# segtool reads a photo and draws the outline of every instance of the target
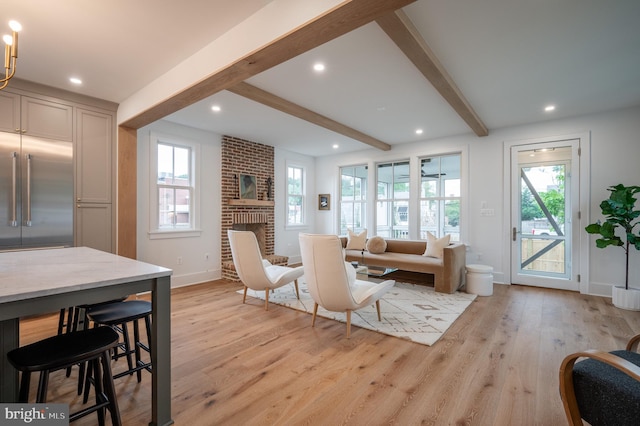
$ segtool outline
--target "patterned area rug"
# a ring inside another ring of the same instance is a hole
[[[451,294],[436,293],[433,288],[422,285],[395,282],[395,286],[380,301],[382,321],[378,321],[375,305],[352,312],[352,326],[356,326],[430,346],[436,342],[475,299],[477,295],[458,292]],[[293,282],[270,293],[269,302],[312,314],[314,303],[302,278],[299,282],[300,300],[296,298]],[[319,307],[318,316],[339,321],[346,322],[346,314],[327,311]],[[249,289],[247,295],[264,300],[264,291],[257,292]],[[241,295],[243,290],[238,291]]]

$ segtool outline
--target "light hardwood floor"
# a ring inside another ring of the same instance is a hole
[[[345,339],[345,324],[320,318],[312,329],[310,315],[272,304],[265,313],[262,301],[250,298],[243,306],[238,283],[221,280],[172,290],[172,412],[176,425],[389,425],[566,425],[558,390],[558,367],[568,353],[588,348],[608,350],[623,348],[629,337],[640,331],[640,313],[620,310],[612,306],[609,299],[567,292],[519,286],[494,285],[494,296],[478,298],[434,346],[429,347],[353,327],[351,339]],[[116,381],[121,413],[126,426],[146,425],[150,419],[150,376],[146,372],[140,385],[131,376]],[[58,314],[22,320],[20,344],[26,344],[54,333]],[[59,372],[51,378],[50,402],[75,401],[76,370],[69,379]],[[97,420],[93,415],[74,424],[93,425]],[[119,360],[114,367],[117,372],[125,360]]]

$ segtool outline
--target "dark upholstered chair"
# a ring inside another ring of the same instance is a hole
[[[633,337],[629,342],[625,350],[617,350],[608,353],[596,350],[588,350],[572,354],[565,358],[561,365],[560,372],[560,392],[569,424],[574,425],[583,425],[582,418],[593,426],[611,425],[622,426],[640,424],[640,354],[635,351],[640,340],[640,334]],[[580,357],[586,359],[576,362]]]

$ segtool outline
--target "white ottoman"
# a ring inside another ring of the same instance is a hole
[[[466,265],[466,292],[480,296],[491,296],[493,293],[493,269],[491,266],[476,264]]]

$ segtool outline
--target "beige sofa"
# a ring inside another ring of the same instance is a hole
[[[364,250],[345,250],[346,260],[350,262],[355,261],[373,266],[390,267],[398,268],[400,270],[433,274],[435,291],[445,293],[453,293],[465,284],[466,246],[461,243],[453,243],[444,248],[444,254],[442,259],[422,256],[426,249],[426,241],[386,239],[387,247],[385,252],[380,254],[374,254]],[[347,246],[347,237],[340,237],[343,247]]]

